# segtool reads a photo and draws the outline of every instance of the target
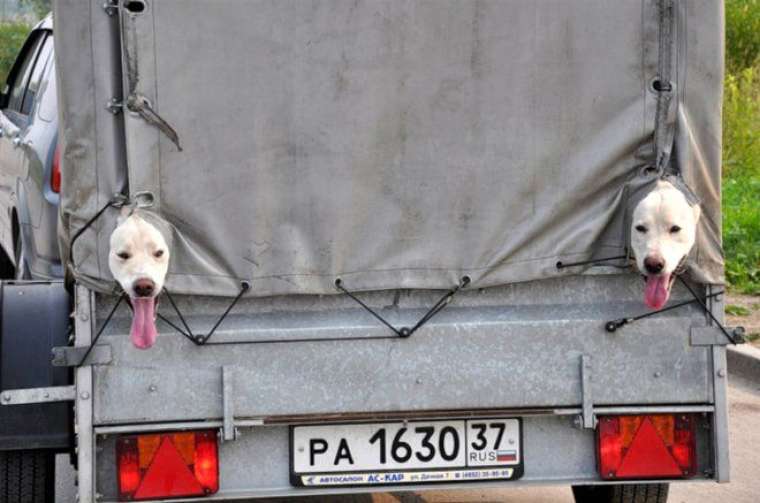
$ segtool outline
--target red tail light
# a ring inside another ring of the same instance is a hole
[[[118,469],[119,495],[120,501],[125,501],[208,495],[219,491],[217,433],[211,430],[204,431],[138,435],[119,438],[116,447]]]
[[[695,428],[697,421],[697,416],[688,414],[605,416],[600,418],[597,434],[600,477],[607,479],[683,478],[693,476],[696,470]]]
[[[55,149],[52,163],[50,184],[51,186],[51,190],[56,193],[60,193],[61,183],[60,156],[60,145],[56,145]]]

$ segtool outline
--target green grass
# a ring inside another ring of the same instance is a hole
[[[723,240],[726,259],[726,277],[732,290],[750,294],[760,294],[760,0],[726,0],[726,71],[723,110]]]
[[[747,316],[752,313],[747,307],[731,304],[725,305],[725,313],[729,315],[736,316]]]
[[[760,56],[760,0],[725,0],[726,49],[726,66],[728,71],[733,72],[756,65]]]
[[[730,286],[733,290],[749,294],[760,294],[760,176],[731,176],[730,174],[724,177],[723,192],[723,228],[724,246],[726,257],[726,276]]]
[[[0,25],[0,89],[4,86],[9,72],[14,62],[19,51],[30,31],[31,27],[25,23],[19,22],[2,22]]]

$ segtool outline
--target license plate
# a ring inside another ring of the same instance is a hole
[[[519,478],[523,471],[520,420],[515,418],[398,422],[315,426],[296,426],[291,428],[291,483],[296,486],[338,486],[467,482],[494,480],[509,480]]]

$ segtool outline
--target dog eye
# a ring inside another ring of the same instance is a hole
[[[164,250],[158,250],[153,254],[155,258],[159,258],[163,256],[164,254]]]
[[[127,260],[132,257],[131,256],[129,253],[125,252],[121,252],[117,254],[118,257],[123,260]]]
[[[679,226],[675,225],[670,228],[670,233],[676,233],[680,231],[681,229]]]
[[[637,225],[635,228],[635,230],[642,233],[646,233],[647,232],[647,228],[645,226],[641,225]]]

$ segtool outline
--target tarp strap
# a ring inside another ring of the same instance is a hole
[[[136,113],[142,117],[147,123],[157,128],[173,142],[179,151],[183,150],[180,144],[179,136],[172,126],[157,113],[152,108],[147,98],[138,93],[128,95],[126,106],[128,110]]]
[[[401,338],[407,338],[420,328],[448,305],[458,291],[468,286],[471,279],[467,276],[463,276],[459,284],[450,290],[440,298],[414,326],[410,327],[403,327],[398,329],[361,300],[355,295],[344,287],[341,279],[337,278],[334,283],[336,288],[356,302],[374,317]]]
[[[233,299],[229,305],[207,334],[194,334],[188,324],[168,290],[164,287],[164,292],[166,296],[180,320],[185,329],[185,331],[162,315],[158,314],[159,318],[195,344],[199,346],[205,345],[241,298],[250,288],[250,283],[246,281],[242,281],[239,293]]]
[[[658,5],[659,15],[659,34],[658,75],[652,83],[652,88],[657,94],[657,105],[655,121],[655,166],[660,176],[664,174],[668,166],[673,147],[678,104],[676,84],[673,80],[672,75],[674,36],[674,6],[672,0],[660,0]]]

